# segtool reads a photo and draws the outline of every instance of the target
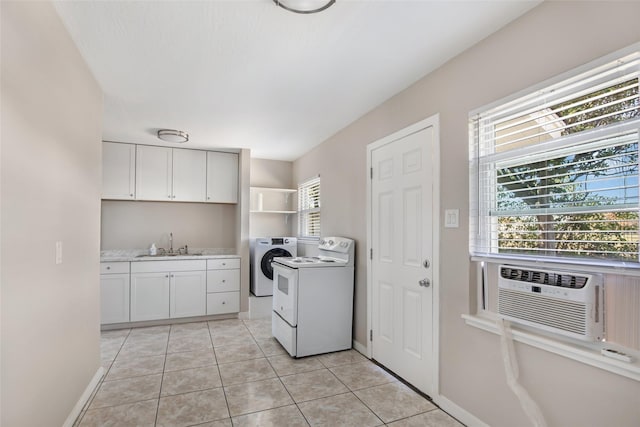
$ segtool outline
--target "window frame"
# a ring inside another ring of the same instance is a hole
[[[640,140],[640,117],[562,137],[559,145],[555,139],[550,143],[533,144],[527,147],[511,150],[519,153],[496,152],[495,145],[489,144],[485,138],[482,117],[484,113],[509,109],[549,91],[549,89],[576,79],[582,75],[607,66],[621,58],[640,53],[640,42],[534,86],[470,112],[469,117],[470,169],[470,213],[469,217],[470,233],[469,249],[472,260],[492,262],[531,262],[555,265],[588,265],[599,271],[610,272],[613,266],[618,271],[628,271],[633,275],[640,274],[640,257],[633,262],[608,259],[594,259],[575,257],[563,257],[545,254],[523,254],[498,252],[498,233],[496,225],[500,215],[494,215],[489,212],[496,212],[496,206],[488,206],[490,200],[495,201],[498,188],[496,164],[512,162],[514,164],[527,164],[521,152],[542,153],[551,145],[555,150],[572,145],[575,153],[579,153],[581,140],[583,144],[599,139],[604,142],[608,137],[630,131],[637,132]],[[640,65],[634,65],[636,77],[640,79]],[[483,183],[481,179],[485,179],[492,184]],[[492,195],[486,196],[489,191],[493,191]],[[639,172],[635,177],[640,178]],[[640,239],[640,229],[638,235]]]
[[[298,222],[298,238],[304,240],[310,240],[315,241],[320,239],[321,231],[321,182],[319,174],[298,184],[297,204]],[[313,223],[317,223],[317,234],[309,234],[309,225],[312,221],[308,221],[308,217],[314,214],[318,214],[318,219]],[[308,193],[310,190],[318,193],[316,197],[317,206],[309,207],[309,204],[315,204],[309,201]],[[318,189],[314,190],[313,191],[314,187]]]

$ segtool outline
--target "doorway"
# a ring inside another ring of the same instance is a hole
[[[438,393],[438,317],[439,285],[438,281],[439,167],[439,119],[436,115],[368,145],[367,152],[370,175],[367,192],[368,198],[367,216],[368,224],[368,296],[369,356],[426,394],[432,396]]]

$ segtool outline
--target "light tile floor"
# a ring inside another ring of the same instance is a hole
[[[291,358],[271,335],[270,319],[258,320],[225,320],[119,330],[102,332],[101,344],[103,364],[106,374],[91,400],[75,423],[77,427],[102,426],[200,426],[204,427],[241,426],[371,426],[388,425],[398,427],[420,426],[439,427],[460,427],[459,423],[381,368],[353,350],[297,359]]]

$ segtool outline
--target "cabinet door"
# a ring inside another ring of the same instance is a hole
[[[129,322],[130,281],[130,277],[128,273],[124,274],[109,274],[101,275],[101,324],[107,324]]]
[[[178,149],[173,149],[173,195],[172,200],[177,201],[204,202],[206,197],[207,152],[198,150]]]
[[[163,201],[172,200],[172,149],[167,147],[145,146],[137,145],[136,156],[136,199],[141,200],[156,200]]]
[[[216,203],[237,203],[238,199],[238,154],[234,153],[214,152],[207,152],[207,202]]]
[[[131,275],[131,321],[136,321],[165,319],[169,318],[169,293],[170,273],[137,273]]]
[[[135,196],[135,169],[136,147],[134,144],[103,142],[102,149],[102,199],[117,199],[132,200]]]
[[[170,292],[170,317],[174,318],[196,316],[201,316],[206,314],[206,271],[192,271],[190,272],[179,272],[171,273]]]

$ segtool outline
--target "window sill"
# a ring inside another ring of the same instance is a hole
[[[514,341],[518,342],[562,356],[633,380],[640,381],[640,363],[637,358],[632,362],[625,362],[616,360],[602,355],[599,350],[580,347],[549,338],[526,331],[513,329],[512,333]],[[498,317],[490,314],[472,315],[463,314],[462,317],[467,325],[498,335],[501,335],[495,323]]]

